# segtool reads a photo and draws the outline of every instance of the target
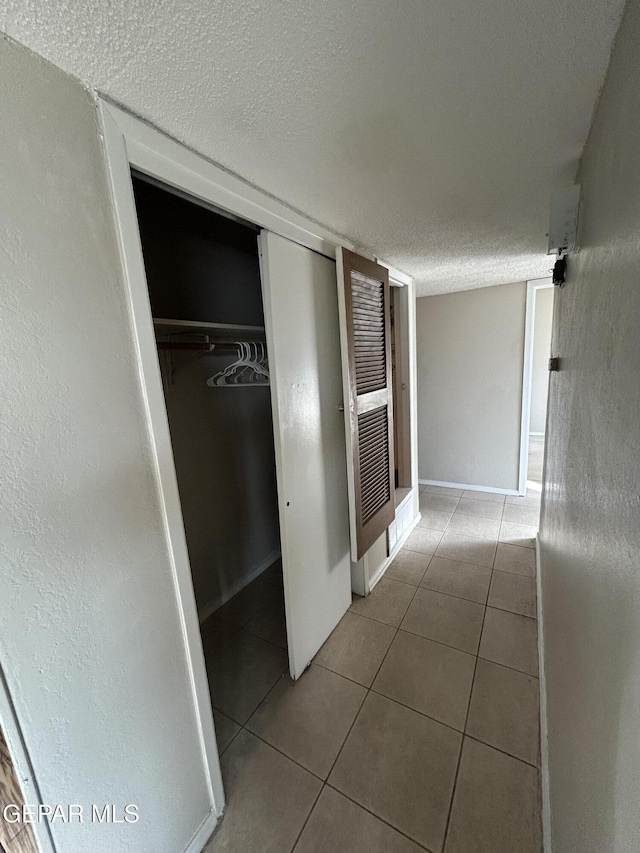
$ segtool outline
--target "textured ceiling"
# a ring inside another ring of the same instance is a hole
[[[545,252],[550,190],[573,180],[622,10],[622,0],[326,0],[317,3],[294,0],[111,0],[0,0],[0,29],[239,175],[416,277],[420,293],[434,293],[545,276],[551,266]]]

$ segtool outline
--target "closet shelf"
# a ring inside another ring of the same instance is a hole
[[[251,340],[264,338],[265,330],[263,326],[242,325],[173,319],[152,318],[156,333],[162,335],[189,334],[195,335],[199,334],[210,335],[232,341],[239,340]]]

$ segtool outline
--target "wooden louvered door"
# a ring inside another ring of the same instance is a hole
[[[338,281],[343,367],[343,378],[349,483],[352,560],[358,561],[393,521],[395,514],[394,485],[390,304],[390,290],[388,272],[385,268],[342,248],[338,253]]]

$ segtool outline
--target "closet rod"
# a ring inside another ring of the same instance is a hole
[[[212,352],[218,345],[212,343],[196,342],[177,342],[157,341],[157,348],[160,350],[184,350],[208,352]]]
[[[228,341],[194,342],[172,341],[156,341],[158,350],[184,350],[208,352],[220,349],[238,351],[237,343]]]

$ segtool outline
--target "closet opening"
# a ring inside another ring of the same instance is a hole
[[[220,752],[247,721],[268,690],[288,668],[287,646],[272,410],[258,245],[259,229],[132,172],[134,195],[182,514]]]
[[[394,457],[395,469],[395,503],[398,507],[408,495],[412,487],[411,462],[411,431],[409,390],[410,386],[408,288],[391,283],[390,292],[391,324],[391,351],[392,373]]]

